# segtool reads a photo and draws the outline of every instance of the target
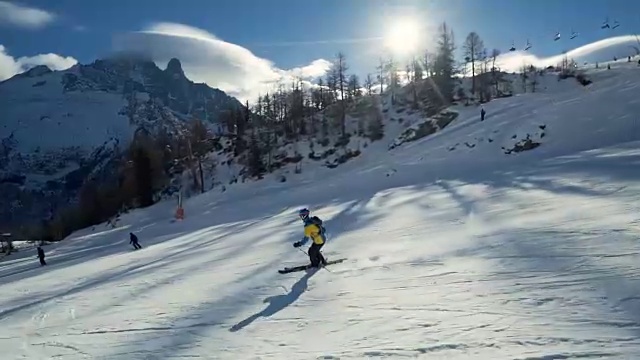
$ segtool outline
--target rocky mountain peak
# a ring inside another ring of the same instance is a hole
[[[36,77],[52,72],[50,68],[45,65],[39,65],[32,68],[23,74],[26,77]]]
[[[168,63],[167,67],[164,71],[174,78],[178,77],[179,78],[185,78],[185,75],[180,62],[177,58],[172,58]]]
[[[0,81],[0,83],[5,82],[7,82],[13,79],[29,78],[33,78],[41,76],[53,72],[50,68],[45,65],[39,65],[32,68],[25,72],[18,74],[17,74],[10,78],[6,80],[2,81]]]

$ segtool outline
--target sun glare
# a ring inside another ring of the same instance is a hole
[[[418,50],[420,35],[420,26],[416,20],[408,18],[404,18],[400,19],[396,19],[387,29],[384,41],[385,46],[393,55],[400,56],[405,56],[413,54]]]

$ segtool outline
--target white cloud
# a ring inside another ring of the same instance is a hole
[[[0,81],[7,79],[19,73],[21,73],[39,65],[45,65],[53,70],[63,70],[69,68],[77,63],[77,60],[72,57],[64,57],[53,53],[36,55],[31,57],[21,57],[16,59],[8,54],[4,46],[0,44]]]
[[[567,52],[566,56],[570,59],[574,59],[580,64],[584,62],[592,63],[597,62],[612,61],[614,56],[621,58],[636,55],[636,48],[640,47],[637,38],[633,35],[627,35],[604,39],[579,47]],[[505,53],[499,57],[497,62],[502,70],[509,72],[518,72],[522,68],[523,64],[533,65],[539,68],[558,65],[562,60],[565,55],[561,54],[548,57],[541,58],[530,52],[520,51]]]
[[[280,81],[287,84],[296,77],[308,80],[324,75],[330,66],[330,62],[323,59],[314,60],[310,64],[292,69],[279,69],[271,61],[257,56],[244,47],[224,41],[204,30],[176,23],[157,23],[141,31],[127,34],[116,38],[114,44],[115,50],[139,52],[149,56],[160,66],[164,67],[174,57],[180,60],[186,75],[194,81],[206,83],[210,86],[219,88],[242,101],[246,100],[254,101],[257,95],[272,91]]]
[[[39,29],[54,21],[56,17],[56,15],[50,12],[40,9],[28,7],[4,1],[0,1],[0,25],[8,25],[22,27],[30,29]]]

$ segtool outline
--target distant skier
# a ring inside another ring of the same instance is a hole
[[[47,265],[45,261],[45,254],[43,250],[39,245],[37,248],[37,252],[38,256],[41,266]]]
[[[313,242],[308,251],[308,255],[311,263],[310,266],[318,268],[321,264],[326,265],[327,261],[321,253],[320,251],[326,241],[325,230],[322,224],[322,220],[315,216],[311,217],[309,209],[300,209],[298,213],[304,224],[304,235],[303,239],[294,243],[293,246],[297,248],[306,244],[310,238]]]
[[[141,248],[143,247],[139,244],[138,239],[136,235],[130,232],[130,244],[132,244],[136,250]]]
[[[484,121],[485,120],[485,116],[486,112],[483,107],[481,110],[481,121]]]

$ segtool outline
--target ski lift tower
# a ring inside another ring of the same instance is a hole
[[[175,213],[175,219],[180,221],[184,219],[183,196],[182,198],[182,189],[181,187],[178,193],[178,198],[177,205]]]

